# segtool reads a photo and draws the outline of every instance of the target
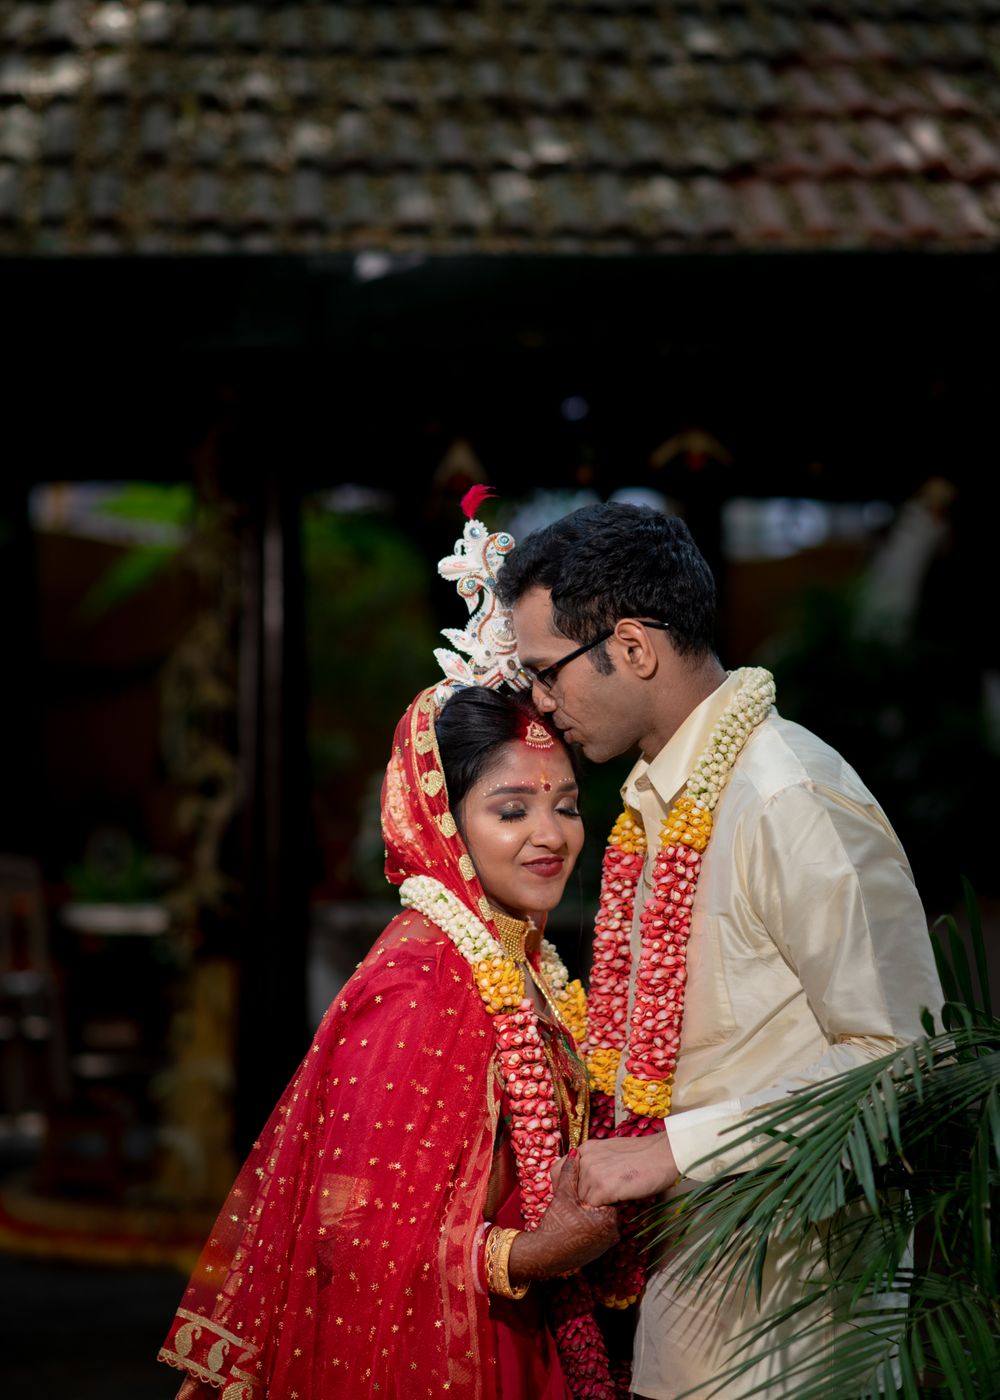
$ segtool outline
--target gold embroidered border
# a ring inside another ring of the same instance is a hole
[[[246,1339],[231,1332],[209,1317],[181,1308],[177,1308],[176,1315],[200,1326],[209,1328],[222,1338],[233,1343],[244,1350],[247,1354],[248,1359],[256,1354],[257,1348],[247,1343]]]
[[[249,1362],[258,1353],[258,1348],[222,1326],[211,1318],[179,1307],[176,1316],[185,1323],[173,1334],[174,1347],[163,1346],[158,1358],[170,1365],[187,1371],[197,1379],[214,1384],[230,1379],[256,1388],[257,1378],[241,1369],[241,1365]],[[194,1353],[204,1356],[221,1344],[225,1344],[225,1349],[220,1356],[218,1367],[213,1369],[195,1358]],[[178,1348],[178,1341],[183,1334],[196,1328],[209,1336],[185,1337],[188,1351]],[[222,1370],[228,1351],[232,1348],[238,1349],[238,1360],[227,1367],[227,1373]]]
[[[259,1378],[234,1367],[228,1376],[221,1373],[210,1371],[189,1357],[182,1356],[164,1346],[160,1349],[157,1359],[175,1369],[186,1372],[195,1378],[221,1390],[224,1386],[227,1393],[234,1384],[240,1385],[249,1395],[255,1392],[260,1384]]]

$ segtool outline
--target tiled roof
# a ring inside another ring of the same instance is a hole
[[[0,0],[0,253],[420,250],[432,252],[583,252],[890,247],[989,248],[1000,233],[1000,0],[534,0],[470,3],[210,3],[191,0]]]

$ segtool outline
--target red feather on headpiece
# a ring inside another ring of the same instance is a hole
[[[484,500],[494,497],[495,493],[491,487],[479,484],[475,484],[463,495],[461,502],[461,508],[468,519],[472,520]]]

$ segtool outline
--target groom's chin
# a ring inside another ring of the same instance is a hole
[[[625,752],[627,748],[618,748],[614,744],[596,739],[587,739],[573,745],[574,749],[581,754],[591,763],[599,764],[609,761]]]

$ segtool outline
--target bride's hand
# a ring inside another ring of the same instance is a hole
[[[552,1278],[574,1271],[598,1257],[619,1240],[617,1211],[610,1206],[593,1207],[581,1201],[578,1191],[580,1157],[572,1152],[565,1161],[557,1182],[553,1198],[535,1231],[520,1233],[514,1241],[508,1262],[508,1276],[515,1287],[531,1280]]]
[[[596,1205],[640,1199],[665,1191],[676,1184],[680,1176],[667,1133],[657,1133],[646,1137],[590,1140],[581,1145],[577,1181],[580,1196],[587,1204]],[[558,1183],[568,1164],[568,1159],[559,1159],[553,1169],[553,1177]]]

